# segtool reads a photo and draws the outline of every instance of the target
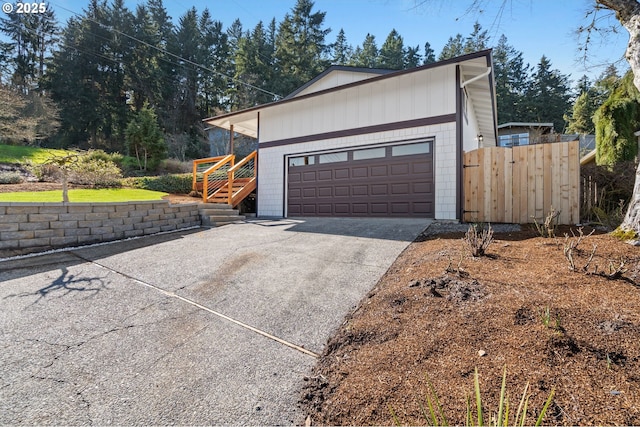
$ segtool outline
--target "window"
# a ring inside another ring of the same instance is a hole
[[[313,165],[314,163],[314,156],[302,156],[298,157],[293,157],[289,158],[289,166],[296,166]]]
[[[382,147],[380,148],[373,148],[369,149],[357,150],[353,152],[353,160],[361,160],[379,158],[384,158],[386,155],[386,148]]]
[[[520,134],[500,135],[498,143],[499,146],[508,147],[527,145],[529,144],[529,133],[518,133]]]
[[[319,163],[321,164],[339,162],[343,162],[348,160],[348,153],[346,152],[340,152],[338,153],[334,153],[322,154],[318,156]]]
[[[409,144],[405,145],[401,145],[392,147],[392,156],[400,156],[420,154],[426,154],[430,153],[430,142],[423,142],[421,143]]]

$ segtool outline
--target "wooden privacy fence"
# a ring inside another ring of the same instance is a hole
[[[558,220],[559,224],[577,224],[580,219],[580,170],[578,141],[530,145],[510,148],[504,147],[481,148],[464,154],[464,171],[463,175],[464,195],[464,221],[473,222],[516,223],[532,223],[534,218],[540,223],[552,209],[560,213]]]

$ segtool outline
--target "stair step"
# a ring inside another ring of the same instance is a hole
[[[199,213],[202,215],[215,216],[233,216],[238,215],[238,211],[237,210],[227,209],[207,208],[203,208],[205,209],[199,209]]]
[[[245,219],[245,217],[241,215],[235,215],[231,216],[208,216],[208,217],[210,221],[215,223],[222,222],[231,222]]]

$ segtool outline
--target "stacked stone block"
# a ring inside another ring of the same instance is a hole
[[[104,203],[74,203],[70,204],[56,203],[0,203],[0,257],[3,253],[20,254],[29,253],[56,248],[111,241],[198,226],[201,222],[197,203],[172,205],[167,201],[153,201],[149,202]]]

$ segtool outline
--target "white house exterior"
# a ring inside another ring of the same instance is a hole
[[[257,212],[258,216],[405,216],[455,220],[462,219],[462,153],[483,146],[496,146],[497,132],[491,51],[487,50],[408,70],[393,72],[332,67],[288,97],[280,101],[207,119],[206,123],[258,138],[258,167]]]

